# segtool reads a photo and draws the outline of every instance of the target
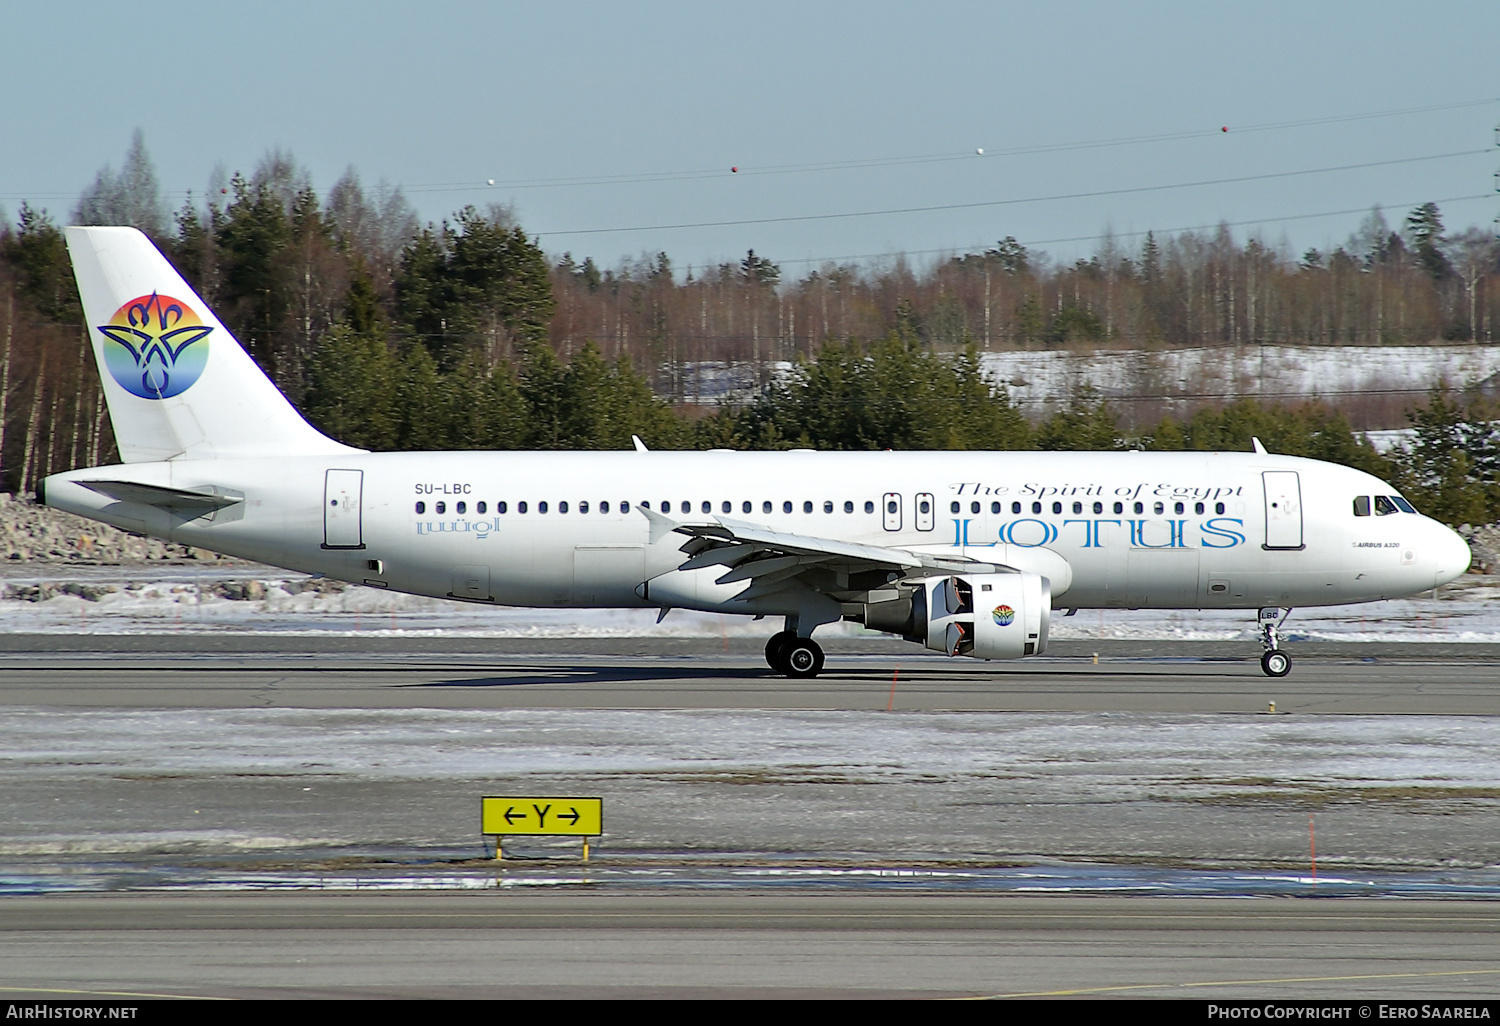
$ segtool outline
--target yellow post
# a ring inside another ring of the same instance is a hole
[[[582,857],[582,861],[588,861],[589,855],[589,843],[588,838],[586,835],[583,839]]]
[[[502,845],[502,838],[498,836],[496,838],[496,861],[500,861],[503,860]]]

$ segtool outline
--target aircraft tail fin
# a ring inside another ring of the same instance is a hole
[[[306,422],[151,241],[136,229],[124,227],[67,227],[66,237],[119,451],[124,462],[331,454],[361,451],[329,439]]]

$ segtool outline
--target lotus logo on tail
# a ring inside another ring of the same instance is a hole
[[[132,394],[145,399],[166,399],[182,393],[198,380],[206,366],[209,348],[206,337],[213,331],[186,302],[152,292],[121,305],[108,324],[97,326],[104,337],[105,364],[114,380]]]

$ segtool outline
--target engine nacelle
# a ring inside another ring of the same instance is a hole
[[[936,651],[982,659],[1012,659],[1041,654],[1046,650],[1051,602],[1050,583],[1047,577],[1025,572],[1005,574],[961,574],[910,581],[911,592],[896,600],[867,604],[862,622],[872,629],[896,633]]]

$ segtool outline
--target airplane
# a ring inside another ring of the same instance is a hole
[[[814,630],[845,619],[951,655],[994,661],[1046,653],[1053,612],[1083,609],[1229,609],[1255,612],[1265,674],[1279,678],[1292,668],[1280,632],[1293,607],[1369,602],[1433,590],[1467,571],[1471,553],[1460,535],[1418,512],[1392,485],[1346,466],[1269,453],[1256,441],[1253,452],[832,452],[650,451],[637,437],[633,452],[370,452],[331,440],[306,422],[154,245],[137,230],[120,227],[69,227],[66,236],[122,463],[50,475],[38,493],[44,504],[144,535],[359,585],[480,604],[545,607],[687,609],[782,619],[764,654],[773,671],[814,678],[825,664]]]

